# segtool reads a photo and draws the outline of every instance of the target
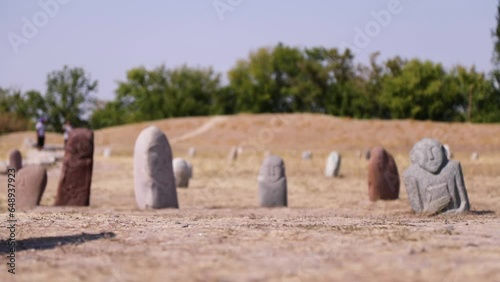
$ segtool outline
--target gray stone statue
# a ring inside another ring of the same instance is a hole
[[[340,168],[341,164],[341,156],[338,152],[334,151],[335,152],[331,152],[327,159],[327,161],[325,169],[325,176],[328,177],[338,177],[339,175]]]
[[[280,157],[273,155],[269,155],[264,161],[259,171],[258,180],[260,204],[261,207],[272,207],[287,206],[287,185],[284,162]]]
[[[189,186],[190,172],[190,168],[186,160],[181,158],[175,158],[173,161],[173,168],[176,185],[177,188],[186,188]]]
[[[470,206],[460,163],[456,161],[448,159],[444,147],[438,140],[425,138],[415,144],[410,153],[411,166],[404,173],[404,181],[412,209],[416,212],[431,214],[436,214],[441,212],[452,213],[458,213],[468,211]]]

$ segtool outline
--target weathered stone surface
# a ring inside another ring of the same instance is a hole
[[[175,158],[173,161],[173,168],[176,185],[177,188],[187,188],[189,185],[190,173],[190,169],[188,164],[187,161],[181,158]]]
[[[191,157],[195,157],[197,152],[196,149],[197,148],[191,147],[188,152],[188,155]]]
[[[391,200],[398,199],[399,195],[400,185],[399,172],[398,174],[397,166],[392,155],[383,148],[381,147],[376,147],[371,150],[368,168],[368,178],[369,198],[371,201],[384,200]]]
[[[60,179],[55,204],[57,206],[90,206],[90,197],[93,167],[94,141],[94,135],[92,130],[81,128],[76,128],[71,131],[69,135],[64,157]]]
[[[40,204],[40,201],[45,190],[47,182],[47,174],[46,169],[41,166],[31,165],[33,166],[26,166],[19,170],[16,175],[16,208],[20,209],[24,209],[36,206]]]
[[[150,126],[142,131],[139,135],[135,143],[134,152],[134,184],[136,201],[140,209],[179,208],[172,162],[172,152],[167,138],[164,133],[154,126]]]
[[[228,162],[232,162],[236,161],[236,160],[238,156],[238,147],[233,146],[230,151],[228,157]]]
[[[462,171],[460,163],[447,158],[445,150],[443,146],[438,140],[426,138],[416,143],[410,153],[411,166],[405,171],[404,175],[405,185],[413,211],[421,213],[435,214],[440,212],[455,213],[464,212],[469,210],[470,206]]]
[[[188,168],[189,175],[189,179],[192,179],[193,177],[193,165],[190,163],[192,162],[186,161]]]
[[[258,177],[258,182],[260,205],[262,207],[272,207],[287,206],[287,183],[284,162],[280,157],[273,155],[269,155],[264,161],[260,169]]]
[[[302,151],[302,159],[305,160],[311,160],[312,158],[312,152],[308,151],[304,151],[303,153]]]
[[[13,150],[11,150],[8,155],[9,155],[9,162],[8,166],[9,168],[13,168],[17,171],[21,169],[23,165],[22,162],[22,156],[19,150],[15,149]]]
[[[341,164],[341,155],[337,152],[331,152],[327,159],[325,170],[325,176],[330,177],[338,177],[339,175]]]

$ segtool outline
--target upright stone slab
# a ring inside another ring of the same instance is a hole
[[[13,150],[11,150],[8,155],[9,155],[9,163],[8,167],[10,168],[14,168],[17,171],[21,169],[22,167],[22,156],[19,150],[15,149]]]
[[[186,160],[185,160],[181,158],[175,158],[173,161],[173,168],[176,186],[178,188],[186,188],[189,186],[190,172],[189,166]]]
[[[327,159],[325,170],[325,176],[328,177],[338,177],[339,175],[340,168],[341,164],[341,155],[337,152],[333,151],[335,152],[331,152]]]
[[[287,206],[287,183],[284,162],[280,157],[273,155],[269,155],[264,161],[260,169],[258,177],[259,198],[261,207],[274,207]]]
[[[471,156],[471,160],[474,161],[478,160],[479,158],[479,154],[477,152],[473,152]]]
[[[405,185],[410,203],[413,211],[420,213],[434,214],[442,212],[453,213],[458,213],[468,211],[470,206],[467,192],[460,163],[447,158],[444,147],[438,140],[425,138],[415,144],[410,153],[411,166],[405,171],[404,176]]]
[[[137,138],[134,149],[134,184],[136,201],[140,209],[179,208],[172,162],[172,152],[167,138],[164,133],[154,126],[150,126],[142,131]]]
[[[228,162],[232,162],[236,161],[238,154],[238,147],[233,146],[230,151],[228,157]]]
[[[188,154],[189,156],[194,158],[196,155],[196,148],[192,147],[191,147],[188,152]]]
[[[381,147],[376,147],[371,150],[368,168],[368,178],[369,198],[371,201],[384,200],[390,200],[399,199],[400,181],[397,166],[392,155],[383,148]]]
[[[368,149],[368,148],[364,150],[364,154],[363,155],[366,160],[370,160],[371,156],[371,149]]]
[[[55,205],[58,206],[89,206],[90,202],[90,192],[92,179],[94,146],[94,135],[92,130],[81,128],[77,128],[70,131],[65,152]]]
[[[305,160],[311,160],[312,158],[312,152],[308,151],[304,151],[303,153],[302,151],[302,159]]]
[[[46,169],[41,166],[35,165],[28,165],[19,170],[16,175],[16,208],[23,209],[30,208],[39,205],[43,194],[45,190],[47,182],[47,174]]]
[[[108,147],[104,149],[103,152],[103,157],[108,158],[111,156],[111,152],[112,152],[111,148]]]

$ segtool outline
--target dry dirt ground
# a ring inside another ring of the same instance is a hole
[[[500,125],[451,124],[409,121],[361,121],[304,114],[280,116],[267,115],[209,118],[205,117],[176,119],[105,129],[95,133],[96,148],[90,208],[53,207],[60,170],[60,164],[49,169],[49,182],[40,207],[27,211],[17,211],[17,238],[16,275],[7,273],[6,242],[0,242],[0,281],[335,281],[500,281]],[[359,151],[375,145],[383,145],[394,154],[400,173],[409,166],[408,153],[414,143],[425,136],[438,138],[451,147],[457,160],[462,163],[472,211],[464,215],[431,217],[412,214],[404,188],[402,184],[399,200],[373,203],[367,199],[366,161],[358,156]],[[141,129],[153,123],[165,131],[172,143],[174,155],[187,158],[194,165],[194,176],[188,189],[178,189],[180,210],[138,211],[134,200],[132,151],[134,142]],[[257,199],[257,173],[266,150],[284,157],[288,176],[289,208],[259,209]],[[326,156],[333,149],[342,153],[341,179],[329,179],[323,176]],[[0,137],[0,154],[4,155],[10,148],[19,147],[25,137],[34,135],[33,131]],[[0,205],[2,227],[6,225],[6,176],[0,176]],[[231,146],[241,145],[246,149],[236,162],[228,164],[226,158]],[[301,150],[312,150],[313,160],[301,160]],[[198,152],[195,158],[187,157],[187,149],[194,145]],[[112,158],[102,158],[102,150],[108,146],[112,149]],[[61,136],[53,134],[48,139],[49,143],[62,142]],[[9,236],[7,228],[1,228],[0,239],[6,240]],[[473,151],[480,152],[479,161],[469,160]]]

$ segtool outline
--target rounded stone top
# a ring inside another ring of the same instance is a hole
[[[410,159],[412,164],[415,164],[428,171],[432,173],[437,173],[442,166],[448,161],[448,159],[445,153],[442,143],[435,139],[428,138],[424,138],[415,144],[413,148],[410,153]]]
[[[182,158],[176,158],[174,159],[173,160],[173,166],[175,170],[186,170],[190,167],[189,166],[186,160]]]
[[[263,163],[259,172],[259,179],[266,181],[273,181],[273,182],[277,181],[282,178],[285,177],[285,168],[283,159],[281,157],[274,155],[270,155],[265,158],[265,159]]]
[[[92,157],[94,149],[93,138],[94,140],[93,131],[85,128],[76,128],[69,133],[69,137],[67,146],[67,150],[71,152],[72,156],[81,159]]]

